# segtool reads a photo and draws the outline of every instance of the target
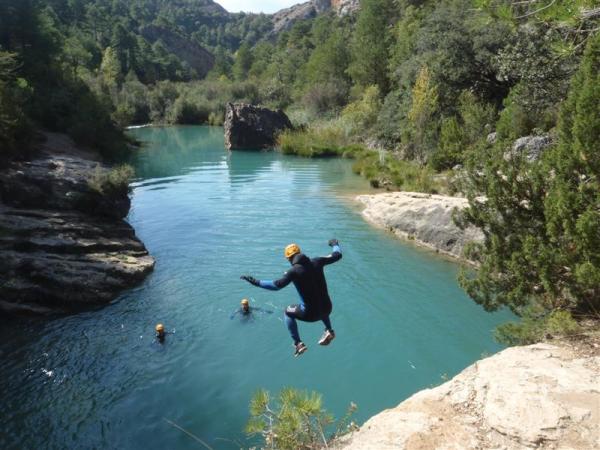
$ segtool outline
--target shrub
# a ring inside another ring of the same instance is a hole
[[[576,333],[580,331],[580,327],[568,311],[558,310],[552,312],[544,316],[536,315],[530,308],[523,316],[520,322],[511,322],[498,326],[494,335],[496,340],[503,344],[511,346],[531,344],[549,338],[568,336]]]
[[[259,390],[252,399],[250,405],[250,413],[251,417],[246,427],[246,432],[250,435],[260,435],[264,440],[264,447],[285,450],[315,449],[325,447],[340,436],[357,429],[356,425],[348,420],[357,409],[355,404],[351,403],[347,413],[342,419],[336,422],[332,415],[323,410],[321,395],[315,392],[298,391],[292,388],[284,388],[274,401],[266,390]]]
[[[379,112],[381,108],[380,92],[377,86],[373,85],[366,88],[360,99],[347,105],[342,112],[342,119],[347,126],[350,134],[358,136],[364,136],[368,135],[370,131],[376,123]]]
[[[108,170],[102,169],[98,167],[91,178],[88,182],[89,187],[100,194],[112,197],[117,197],[125,195],[129,192],[129,184],[131,179],[134,175],[134,169],[128,165],[120,165]]]
[[[327,83],[315,83],[310,86],[302,98],[302,104],[311,112],[316,115],[320,115],[324,113],[329,113],[337,111],[341,106],[345,104],[347,95],[347,89],[343,84],[337,83],[329,82]]]
[[[306,129],[296,130],[287,130],[280,134],[278,138],[278,147],[283,154],[293,154],[306,157],[318,157],[341,156],[347,156],[355,150],[350,145],[350,141],[342,124],[338,121],[331,121],[314,125]]]

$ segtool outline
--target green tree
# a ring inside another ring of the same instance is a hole
[[[363,0],[352,39],[351,48],[352,62],[347,70],[355,84],[364,87],[371,85],[377,85],[383,96],[389,91],[389,82],[387,71],[391,33],[390,26],[395,15],[394,4],[392,0]]]
[[[17,79],[16,75],[18,66],[15,54],[0,51],[0,164],[5,159],[14,155],[19,151],[24,152],[28,146],[31,135],[31,130],[29,121],[24,112],[24,103],[29,93],[26,81],[22,79]]]
[[[100,68],[100,72],[102,76],[102,80],[105,85],[110,88],[115,88],[122,82],[122,74],[121,65],[116,51],[111,47],[107,47],[104,52]]]
[[[483,230],[486,238],[482,244],[471,246],[467,254],[481,264],[474,277],[464,272],[459,280],[470,296],[490,311],[506,305],[517,314],[526,314],[534,308],[537,320],[544,320],[555,311],[564,309],[579,312],[598,311],[600,307],[600,206],[600,103],[600,33],[590,39],[579,69],[572,81],[568,97],[560,112],[559,143],[545,154],[540,162],[528,162],[525,156],[515,155],[508,159],[504,153],[511,141],[501,141],[492,148],[480,148],[469,162],[469,187],[467,191],[470,206],[463,219]]]
[[[250,47],[247,43],[243,43],[238,50],[235,55],[235,59],[232,70],[233,75],[236,80],[241,81],[245,80],[252,65],[253,59],[252,49]]]
[[[408,131],[410,134],[410,142],[413,148],[410,154],[418,160],[424,162],[432,149],[436,125],[434,123],[438,105],[438,92],[436,86],[431,78],[429,70],[427,66],[423,66],[418,75],[412,90],[412,102],[411,107],[408,113],[408,117],[411,127]]]

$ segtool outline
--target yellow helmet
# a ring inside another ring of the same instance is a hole
[[[285,247],[285,249],[284,254],[286,258],[290,258],[295,255],[301,252],[300,248],[297,244],[293,243]]]
[[[157,324],[155,328],[156,332],[160,332],[164,331],[164,327],[163,324],[159,324],[161,323]]]
[[[248,299],[245,298],[241,300],[241,304],[244,305],[248,305],[249,303]]]

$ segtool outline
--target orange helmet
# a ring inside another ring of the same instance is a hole
[[[293,243],[285,247],[285,249],[284,254],[286,258],[290,258],[295,255],[301,252],[300,248],[297,244]]]

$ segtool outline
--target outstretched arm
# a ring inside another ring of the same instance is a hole
[[[341,248],[337,239],[331,239],[327,244],[332,247],[332,253],[327,256],[318,258],[319,261],[323,266],[334,263],[340,260],[342,256]]]
[[[283,277],[277,280],[258,280],[250,276],[242,276],[241,278],[258,287],[260,287],[268,290],[272,290],[276,291],[283,288],[289,284],[292,280],[292,271],[287,271]]]

